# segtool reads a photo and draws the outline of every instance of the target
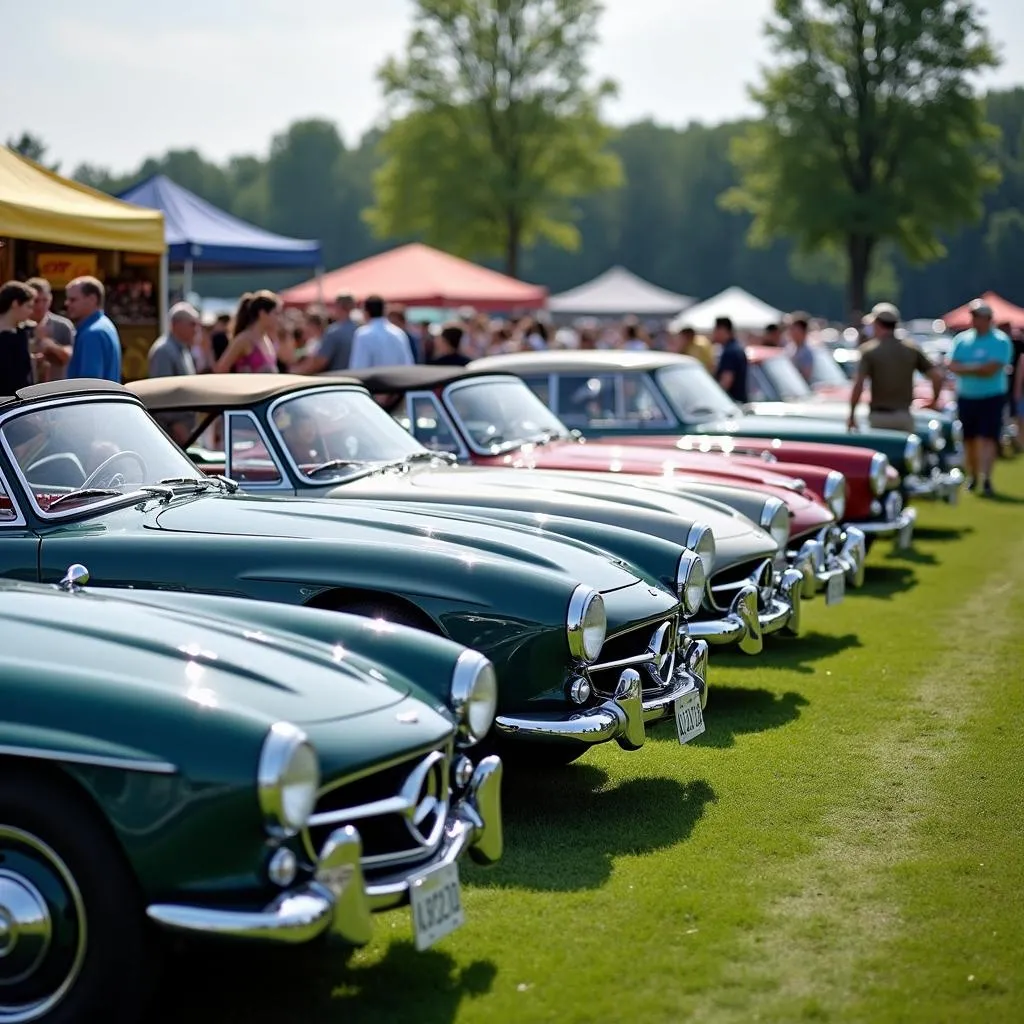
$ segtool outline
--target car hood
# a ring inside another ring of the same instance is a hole
[[[548,536],[537,530],[484,521],[470,516],[432,516],[421,510],[386,509],[321,500],[258,497],[239,495],[210,495],[168,507],[156,516],[158,528],[177,533],[293,539],[298,542],[320,541],[342,545],[383,545],[390,549],[407,548],[411,559],[425,547],[464,563],[471,554],[476,564],[486,559],[500,571],[502,562],[513,561],[582,581],[604,592],[637,583],[639,577],[624,563],[613,560],[606,553],[571,540]]]
[[[319,643],[287,632],[253,628],[242,620],[164,608],[94,591],[65,594],[28,585],[12,587],[0,594],[0,614],[6,626],[3,659],[9,666],[16,660],[30,665],[34,678],[80,675],[91,688],[116,688],[130,701],[169,701],[176,704],[190,703],[215,715],[219,711],[272,721],[286,720],[301,724],[341,720],[372,714],[400,703],[410,694],[410,685],[403,678],[384,673],[341,648]],[[54,644],[54,621],[60,622],[60,644]]]
[[[528,445],[501,460],[504,464],[518,468],[547,469],[651,475],[667,478],[711,479],[748,485],[771,484],[777,487],[793,487],[793,479],[775,471],[767,464],[753,465],[736,462],[725,456],[701,453],[667,452],[656,447],[648,448],[599,442],[574,443],[555,442],[545,445]]]
[[[806,416],[795,414],[790,403],[758,403],[752,413],[739,417],[701,423],[699,428],[703,433],[785,438],[789,437],[800,438],[812,435],[814,439],[833,436],[838,441],[849,444],[854,436],[850,434],[845,420],[813,415],[809,410]],[[897,431],[873,429],[869,431],[860,430],[855,437],[862,438],[867,434],[871,437],[891,441],[902,446],[907,434]]]

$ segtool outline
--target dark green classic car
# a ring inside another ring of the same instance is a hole
[[[495,713],[496,685],[493,667],[482,655],[441,638],[398,626],[384,634],[365,619],[245,600],[145,591],[84,591],[85,567],[73,564],[59,587],[0,580],[0,696],[0,757],[0,1021],[123,1024],[142,1020],[149,987],[159,969],[161,934],[295,945],[326,935],[355,946],[370,940],[372,912],[410,904],[416,947],[425,948],[463,923],[457,862],[465,855],[486,865],[502,856],[501,761],[494,754],[471,760]]]
[[[920,436],[895,430],[863,429],[851,434],[842,421],[783,415],[757,415],[746,412],[727,395],[697,359],[658,351],[554,351],[496,356],[473,361],[472,369],[508,372],[523,378],[564,423],[592,438],[699,434],[843,444],[881,451],[900,475],[905,493],[921,493],[925,487],[925,453]]]
[[[693,550],[701,557],[707,587],[684,594],[684,609],[692,613],[688,633],[716,645],[737,645],[747,654],[761,653],[765,634],[800,635],[803,594],[785,557],[792,537],[787,509],[777,497],[737,491],[753,520],[707,495],[663,492],[637,487],[632,478],[448,465],[453,456],[428,450],[384,411],[363,386],[339,377],[207,374],[147,379],[127,385],[208,474],[229,476],[250,493],[324,498],[434,514],[463,513],[539,528],[544,532],[595,544],[627,561],[645,566],[644,537],[659,537]],[[760,586],[766,563],[777,569],[772,586]],[[527,387],[509,378],[531,404],[539,404]],[[207,436],[217,449],[196,444]]]
[[[675,543],[637,534],[630,542],[640,566],[613,557],[598,547],[541,530],[451,513],[429,515],[417,509],[240,494],[234,481],[203,476],[126,389],[111,382],[79,380],[30,387],[0,403],[0,576],[54,583],[72,560],[85,559],[103,585],[218,594],[330,609],[425,629],[480,651],[494,663],[500,685],[494,740],[515,740],[521,757],[568,763],[594,743],[612,741],[629,750],[644,743],[645,722],[675,717],[682,743],[703,731],[707,644],[690,636],[679,596],[704,580],[699,556]]]

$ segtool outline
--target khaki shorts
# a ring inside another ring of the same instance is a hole
[[[910,433],[914,432],[914,419],[909,411],[891,412],[880,412],[872,411],[869,416],[869,422],[872,428],[904,431]]]

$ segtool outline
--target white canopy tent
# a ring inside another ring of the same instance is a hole
[[[638,316],[671,316],[692,305],[695,299],[677,294],[649,283],[622,266],[614,266],[595,278],[572,289],[549,298],[548,307],[553,314],[588,316],[619,316],[631,314]]]
[[[770,323],[779,323],[785,314],[737,286],[732,286],[712,297],[688,308],[670,324],[670,329],[675,331],[688,326],[700,332],[709,332],[714,326],[715,320],[720,317],[730,317],[736,330],[762,330]]]

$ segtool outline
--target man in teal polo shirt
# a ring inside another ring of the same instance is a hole
[[[66,374],[68,378],[99,378],[121,383],[122,355],[120,339],[115,325],[104,312],[105,292],[103,284],[94,277],[86,276],[75,279],[67,285],[65,296],[65,309],[76,328],[75,344]]]
[[[993,496],[991,476],[1001,432],[1008,382],[1007,370],[1012,360],[1013,348],[1009,336],[992,326],[993,310],[980,298],[970,304],[972,327],[956,336],[949,360],[949,370],[957,376],[959,416],[963,426],[967,472],[967,489],[972,491],[980,480],[984,480],[982,493],[986,496]]]

